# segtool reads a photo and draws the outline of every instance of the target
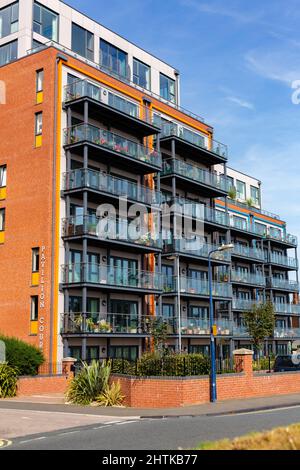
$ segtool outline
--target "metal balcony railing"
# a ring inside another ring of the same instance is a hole
[[[180,293],[185,294],[205,296],[209,296],[209,285],[207,280],[195,279],[190,277],[180,276]],[[213,282],[212,288],[212,292],[214,297],[223,297],[230,298],[232,295],[232,291],[230,283]],[[167,278],[163,276],[163,291],[166,293],[172,292],[177,292],[178,286],[177,280],[176,276],[168,277]]]
[[[162,291],[162,285],[161,274],[144,271],[121,268],[118,268],[114,266],[102,265],[91,263],[74,263],[76,264],[62,265],[62,284],[76,284],[85,283],[94,284],[100,287],[122,287],[131,289],[154,290]]]
[[[79,143],[88,142],[100,147],[131,158],[134,160],[146,163],[160,169],[162,164],[161,158],[161,154],[154,149],[150,149],[140,144],[108,131],[89,124],[80,124],[64,130],[64,145],[78,144]]]
[[[144,186],[125,179],[110,175],[104,172],[87,169],[77,169],[63,174],[63,187],[65,191],[84,188],[89,188],[93,190],[107,193],[119,197],[126,197],[131,200],[147,204],[160,204],[161,198],[161,193]]]
[[[210,328],[209,321],[193,317],[194,318],[185,318],[181,319],[181,333],[184,335],[210,336]],[[215,320],[214,323],[217,327],[217,336],[232,336],[233,329],[232,322],[228,320],[229,321],[221,320]]]
[[[175,174],[191,180],[197,183],[209,186],[225,192],[229,191],[230,184],[224,176],[213,173],[191,164],[178,159],[167,159],[169,160],[164,160],[163,165],[162,176],[167,176],[171,174]]]
[[[149,221],[142,227],[137,226],[135,222],[124,219],[107,219],[100,218],[94,215],[89,215],[87,216],[76,216],[68,218],[62,220],[63,236],[65,237],[87,235],[96,237],[100,240],[115,240],[143,246],[147,246],[155,248],[160,248],[163,246],[157,230],[153,226],[153,231],[149,231]]]

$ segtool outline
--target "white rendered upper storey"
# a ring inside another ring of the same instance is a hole
[[[59,0],[17,0],[0,0],[0,66],[25,55],[35,47],[52,41],[75,53],[89,63],[97,65],[122,79],[128,80],[137,86],[149,91],[174,104],[180,105],[179,71],[162,61],[68,5]],[[101,12],[101,2],[95,1],[95,8]]]

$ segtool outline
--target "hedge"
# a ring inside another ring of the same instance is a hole
[[[44,363],[45,359],[41,350],[23,341],[13,337],[7,337],[3,335],[0,335],[0,340],[4,341],[6,348],[6,361],[8,365],[17,369],[20,376],[21,375],[28,375],[33,376],[38,374],[38,369],[40,365]]]

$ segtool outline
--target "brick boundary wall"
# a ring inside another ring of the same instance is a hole
[[[64,394],[66,391],[70,380],[73,378],[74,374],[71,369],[77,359],[69,358],[65,358],[62,362],[62,374],[52,375],[22,376],[18,379],[17,388],[17,396],[31,396],[36,394],[40,395],[52,393],[60,393]]]
[[[121,386],[122,392],[125,397],[125,405],[138,408],[156,408],[179,407],[208,403],[210,397],[209,376],[193,377],[155,377],[145,378],[120,375],[114,374],[111,381],[119,381]],[[252,367],[252,351],[242,349],[234,352],[235,362],[237,373],[230,374],[217,375],[217,396],[218,400],[240,399],[254,397],[261,397],[290,394],[295,393],[300,393],[300,372],[268,373],[260,372],[254,373]]]

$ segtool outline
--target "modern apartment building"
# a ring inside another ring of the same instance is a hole
[[[209,342],[208,313],[208,255],[211,250],[231,241],[236,245],[233,252],[213,255],[214,300],[218,355],[224,358],[235,346],[250,345],[243,324],[243,313],[255,302],[270,298],[275,304],[278,317],[273,337],[266,341],[266,351],[285,352],[300,334],[298,295],[298,279],[291,281],[288,273],[298,270],[296,238],[287,234],[285,222],[261,209],[260,182],[227,167],[227,147],[214,140],[214,132],[204,119],[180,107],[180,84],[179,71],[58,0],[20,0],[16,2],[0,0],[0,137],[0,331],[17,336],[42,348],[49,362],[59,362],[64,354],[87,359],[110,356],[134,359],[151,345],[151,326],[155,316],[168,323],[169,348],[177,348],[180,327],[183,350],[208,352]],[[178,213],[183,205],[188,207],[184,221],[190,220],[191,233],[198,219],[202,222],[197,248],[191,247],[189,238],[179,233]],[[169,226],[165,225],[166,207],[173,206]],[[136,213],[140,214],[139,223],[135,222]]]

